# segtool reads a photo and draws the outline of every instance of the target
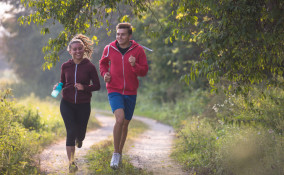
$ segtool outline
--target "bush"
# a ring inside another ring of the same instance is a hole
[[[200,117],[194,117],[183,121],[182,129],[179,130],[177,134],[178,140],[177,138],[176,148],[172,155],[174,157],[180,162],[183,162],[184,166],[188,169],[194,170],[198,172],[198,174],[213,174],[216,166],[214,160],[216,156],[217,143],[216,145],[217,138],[217,134],[214,128],[210,125],[209,120],[205,118],[201,119]]]
[[[209,175],[217,174],[218,175],[268,175],[272,174],[279,175],[283,174],[284,171],[283,166],[284,159],[283,142],[283,137],[272,131],[264,128],[253,128],[246,126],[238,126],[228,125],[221,123],[216,123],[213,121],[205,118],[201,119],[197,117],[194,117],[184,121],[182,129],[178,133],[178,137],[175,150],[172,155],[174,157],[180,162],[182,162],[184,166],[188,170],[194,171],[198,174]]]
[[[0,168],[1,174],[36,174],[37,170],[34,165],[33,158],[32,160],[32,155],[34,155],[38,152],[39,148],[37,141],[39,139],[39,135],[34,132],[30,132],[26,129],[19,123],[15,119],[19,115],[15,111],[14,107],[14,103],[7,100],[7,97],[10,93],[9,89],[8,91],[1,91],[0,110]]]
[[[226,131],[224,136],[220,137],[218,141],[218,148],[216,160],[217,166],[216,170],[216,174],[220,174],[225,175],[229,174],[236,175],[271,175],[269,174],[279,175],[283,174],[284,170],[284,153],[282,143],[283,145],[283,137],[279,137],[279,135],[271,131],[264,128],[258,129],[247,127],[228,127],[227,131]]]
[[[271,129],[278,133],[283,134],[284,122],[284,93],[283,89],[276,88],[262,91],[256,88],[250,92],[247,97],[241,96],[229,95],[227,98],[213,106],[218,118],[224,122],[230,124],[245,125],[249,125],[253,126],[257,125],[261,125],[269,129]]]
[[[197,174],[208,175],[225,175],[229,174],[234,175],[244,175],[248,174],[255,175],[269,175],[271,174],[280,175],[284,174],[284,152],[283,147],[284,109],[284,89],[276,88],[265,90],[255,87],[246,97],[242,96],[231,95],[227,96],[221,93],[212,95],[204,91],[196,91],[190,94],[185,94],[183,99],[179,99],[174,103],[168,103],[158,104],[151,102],[151,98],[146,95],[138,96],[137,107],[135,113],[141,115],[145,115],[165,123],[173,125],[177,134],[176,147],[173,152],[172,156],[177,160],[184,165],[186,170],[193,171]]]
[[[24,126],[26,128],[30,130],[34,130],[39,131],[44,125],[45,124],[41,124],[41,119],[39,113],[38,115],[38,110],[35,114],[30,108],[29,110],[25,111],[25,113],[22,119],[23,120],[22,123]]]
[[[277,89],[272,89],[262,92],[258,89],[254,89],[247,97],[231,95],[227,97],[222,94],[215,95],[211,100],[208,110],[204,110],[200,117],[196,117],[188,115],[186,119],[181,121],[181,128],[177,128],[178,137],[175,150],[173,156],[179,161],[183,163],[187,170],[194,170],[197,174],[240,175],[267,175],[271,174],[280,175],[284,173],[284,156],[283,143],[284,113],[283,108],[284,94],[283,90]],[[188,105],[192,105],[190,102]]]

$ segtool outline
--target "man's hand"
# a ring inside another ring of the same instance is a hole
[[[129,58],[129,63],[132,65],[130,66],[135,66],[135,64],[136,58],[131,55]]]
[[[78,90],[84,90],[84,86],[83,85],[79,83],[75,83],[74,87]]]
[[[104,76],[104,80],[106,83],[110,82],[111,78],[111,76],[109,72],[108,72],[107,73],[106,72]]]

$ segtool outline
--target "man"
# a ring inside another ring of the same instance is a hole
[[[137,76],[146,76],[148,70],[148,66],[146,56],[144,51],[142,47],[137,43],[133,40],[131,40],[132,34],[132,27],[130,23],[119,23],[116,27],[116,40],[112,42],[105,47],[103,54],[100,61],[100,72],[104,79],[108,93],[108,97],[110,105],[116,119],[116,122],[113,129],[114,147],[114,152],[110,164],[111,168],[116,169],[118,168],[119,163],[121,163],[121,159],[123,147],[126,139],[128,130],[128,126],[132,118],[134,111],[136,100],[137,91],[139,84]]]

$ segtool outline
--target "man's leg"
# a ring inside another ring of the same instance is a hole
[[[113,131],[114,147],[114,153],[119,153],[119,149],[122,136],[122,132],[124,120],[125,120],[124,117],[124,110],[120,108],[120,109],[115,110],[114,113],[116,119],[116,123],[115,123]]]
[[[122,154],[122,152],[127,136],[128,130],[128,126],[130,122],[130,120],[124,119],[123,125],[122,127],[122,131],[120,143],[119,148],[119,153]]]
[[[134,112],[136,101],[136,95],[125,95],[124,97],[123,95],[124,103],[124,107],[125,105],[124,112],[124,122],[123,122],[121,138],[119,148],[119,153],[122,154],[123,148],[127,137],[128,131],[128,126],[132,118]]]

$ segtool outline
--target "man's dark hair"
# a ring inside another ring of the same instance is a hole
[[[128,29],[128,32],[130,36],[132,33],[132,25],[129,23],[120,23],[116,26],[116,30],[121,29]]]

